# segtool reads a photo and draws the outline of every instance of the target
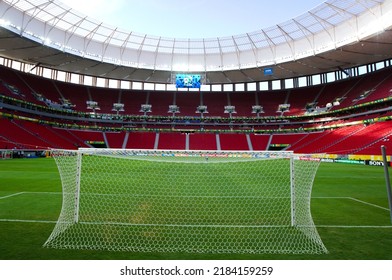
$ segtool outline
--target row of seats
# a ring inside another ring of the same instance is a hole
[[[0,94],[45,106],[54,106],[66,101],[73,110],[88,111],[85,101],[96,100],[100,105],[100,112],[112,113],[112,103],[125,102],[125,113],[137,115],[143,114],[140,110],[140,104],[152,104],[152,115],[167,115],[169,105],[178,104],[181,112],[176,115],[196,115],[195,110],[198,104],[208,105],[209,116],[228,116],[222,111],[225,105],[236,105],[236,115],[253,116],[250,109],[255,104],[263,104],[264,110],[263,115],[302,115],[309,104],[316,106],[337,100],[336,109],[359,104],[391,96],[392,90],[392,71],[387,69],[363,76],[329,84],[297,89],[260,92],[189,92],[137,91],[95,88],[65,83],[42,78],[2,67],[0,78]],[[104,132],[70,129],[60,129],[37,123],[23,120],[2,118],[0,122],[0,148],[60,148],[73,149],[95,145],[116,148],[216,150],[260,150],[285,148],[302,153],[378,153],[380,144],[390,146],[389,140],[392,132],[389,122],[378,123],[365,126],[361,125],[348,126],[314,133],[272,134],[227,133],[223,132],[185,134],[181,133],[133,132]],[[290,104],[289,111],[275,112],[279,104]],[[345,124],[346,120],[330,121],[329,125]],[[299,124],[288,125],[283,128],[300,128]],[[348,121],[363,120],[366,116],[359,116]],[[169,128],[164,123],[154,126],[158,128]],[[29,116],[28,112],[17,112],[18,115]],[[268,129],[279,129],[278,125],[273,126],[269,124]],[[198,128],[197,124],[189,128]]]
[[[389,68],[366,75],[333,83],[304,88],[283,90],[239,92],[204,92],[148,91],[125,90],[90,87],[56,81],[42,78],[3,67],[1,67],[0,84],[0,93],[46,106],[67,106],[74,110],[85,112],[96,111],[102,113],[117,113],[113,109],[113,104],[118,103],[124,104],[124,111],[120,111],[119,114],[141,115],[141,104],[152,104],[152,110],[147,114],[169,116],[169,106],[176,104],[179,108],[178,116],[199,116],[196,110],[199,105],[207,105],[208,116],[228,117],[230,114],[224,112],[224,107],[231,105],[236,107],[233,116],[256,116],[252,111],[252,106],[257,105],[262,106],[264,111],[260,116],[303,115],[310,106],[324,108],[329,104],[334,105],[334,110],[371,101],[392,95],[392,72]],[[88,109],[87,101],[97,101],[97,107]],[[279,106],[283,104],[290,104],[287,108],[279,111]],[[14,92],[15,87],[19,93]]]
[[[362,125],[349,126],[317,133],[275,134],[271,135],[267,134],[239,134],[221,133],[217,134],[207,133],[194,133],[190,134],[178,133],[132,132],[103,132],[65,129],[55,128],[27,121],[2,119],[0,121],[0,149],[20,148],[25,149],[41,149],[54,148],[75,149],[81,147],[90,147],[97,143],[104,147],[115,148],[143,149],[206,150],[265,150],[277,147],[283,147],[298,153],[323,153],[346,154],[379,154],[381,144],[392,150],[392,125],[388,122],[373,123],[366,126]]]

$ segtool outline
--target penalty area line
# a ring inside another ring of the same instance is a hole
[[[0,222],[13,222],[30,223],[57,223],[57,221],[41,220],[32,220],[16,219],[0,219]]]
[[[371,203],[367,202],[357,199],[350,197],[350,199],[363,204],[375,207],[381,209],[388,211],[390,211],[390,209],[384,207]]]
[[[371,203],[358,199],[351,197],[312,197],[312,199],[346,199],[354,201],[360,203],[370,206],[378,208],[383,210],[390,211],[390,209],[383,207],[382,206]]]
[[[20,192],[16,193],[9,195],[1,197],[0,198],[0,199],[4,199],[19,195],[26,193],[24,192]]]
[[[0,199],[4,199],[20,195],[29,194],[35,194],[52,195],[60,195],[63,193],[59,192],[34,192],[24,191],[26,192],[21,192],[15,193],[8,195],[0,197]]]

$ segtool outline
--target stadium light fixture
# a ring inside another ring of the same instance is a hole
[[[93,110],[93,112],[94,114],[96,110],[100,110],[100,105],[99,107],[98,102],[89,100],[90,101],[86,101],[87,107],[87,109]]]
[[[124,110],[124,104],[120,103],[113,103],[113,106],[112,111],[116,111],[117,113],[118,116],[120,111],[123,112]]]
[[[179,108],[179,106],[175,105],[169,105],[169,108],[168,113],[172,113],[173,117],[174,117],[176,113],[180,113]]]
[[[231,118],[232,118],[232,114],[236,114],[237,113],[235,109],[235,106],[229,105],[228,106],[224,106],[224,113],[228,113],[230,117]]]
[[[196,113],[200,113],[201,114],[201,118],[203,118],[203,114],[208,113],[207,108],[207,106],[205,105],[199,105],[197,108]]]
[[[141,107],[140,112],[143,112],[145,117],[146,116],[148,115],[146,114],[152,112],[151,107],[152,109],[152,105],[150,104],[141,104]]]
[[[290,109],[290,104],[279,104],[277,112],[283,113],[284,112],[288,112]]]
[[[253,105],[252,108],[252,113],[256,114],[258,118],[260,117],[260,113],[264,113],[263,107],[259,105]]]

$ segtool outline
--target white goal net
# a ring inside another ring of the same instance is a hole
[[[63,150],[53,150],[52,154],[58,167],[62,183],[63,193],[62,209],[56,226],[44,246],[54,248],[109,250],[140,252],[238,253],[299,253],[318,254],[327,252],[314,225],[310,210],[311,191],[319,160],[286,152],[190,152],[100,149],[82,149],[77,151]]]

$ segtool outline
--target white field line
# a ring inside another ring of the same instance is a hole
[[[56,223],[57,221],[38,220],[33,220],[15,219],[0,219],[0,222],[16,222],[35,223]],[[19,192],[13,194],[1,197],[0,198],[1,199],[9,198],[12,197],[25,194],[54,194],[58,195],[62,193],[58,192]]]
[[[0,222],[14,222],[31,223],[57,223],[57,221],[41,220],[32,220],[16,219],[0,219]]]
[[[317,228],[351,228],[356,229],[354,228],[385,229],[392,229],[392,224],[391,226],[387,226],[365,225],[363,226],[359,225],[316,225]],[[31,223],[48,223],[52,224],[57,223],[57,221],[39,220],[32,220],[12,219],[0,219],[0,222],[10,222]],[[156,226],[154,225],[138,224],[116,223],[109,223],[111,224],[141,226]],[[290,226],[257,226],[260,228],[273,228],[273,227],[277,228],[282,227],[287,228]],[[187,225],[161,225],[164,226],[177,226],[181,227],[183,226],[187,226]],[[91,223],[88,222],[84,223],[81,224],[98,224],[96,223]],[[232,227],[241,227],[239,226],[229,226]],[[197,226],[191,225],[194,227],[199,227]],[[211,227],[209,226],[203,226],[206,227]],[[188,225],[188,227],[190,227],[190,225]]]
[[[384,207],[371,203],[360,200],[355,198],[349,197],[314,197],[312,198],[319,199],[349,199],[360,203],[374,207],[388,211],[390,211],[390,209]]]
[[[392,228],[392,225],[388,226],[387,225],[383,226],[371,225],[316,225],[316,228],[373,228],[378,229],[383,228],[388,229]]]
[[[388,226],[364,225],[316,225],[317,228],[385,228],[387,229],[392,228],[392,224],[390,227],[388,224]],[[347,199],[351,200],[367,205],[381,209],[388,211],[390,211],[389,209],[375,204],[370,203],[357,199],[350,197],[314,197],[312,198],[321,199]]]
[[[353,198],[349,198],[351,199],[358,202],[368,205],[378,208],[388,211],[390,211],[390,209],[374,204],[363,201],[358,199]]]
[[[24,192],[19,192],[17,193],[16,193],[9,195],[1,197],[0,198],[1,199],[9,198],[15,196],[20,195],[26,193]]]
[[[115,225],[134,226],[138,226],[147,227],[151,226],[170,227],[192,227],[197,228],[195,227],[210,228],[263,228],[267,229],[268,228],[291,228],[291,225],[261,225],[257,226],[245,225],[198,225],[176,224],[135,224],[131,223],[111,222],[104,223],[100,222],[80,222],[80,224],[93,225]],[[392,225],[385,226],[369,225],[358,225],[360,226],[352,225],[315,225],[316,227],[343,228],[392,228]],[[305,228],[309,226],[301,226]]]
[[[6,196],[0,197],[0,199],[4,199],[20,195],[27,194],[55,194],[57,195],[62,193],[59,192],[20,192],[12,194]]]

